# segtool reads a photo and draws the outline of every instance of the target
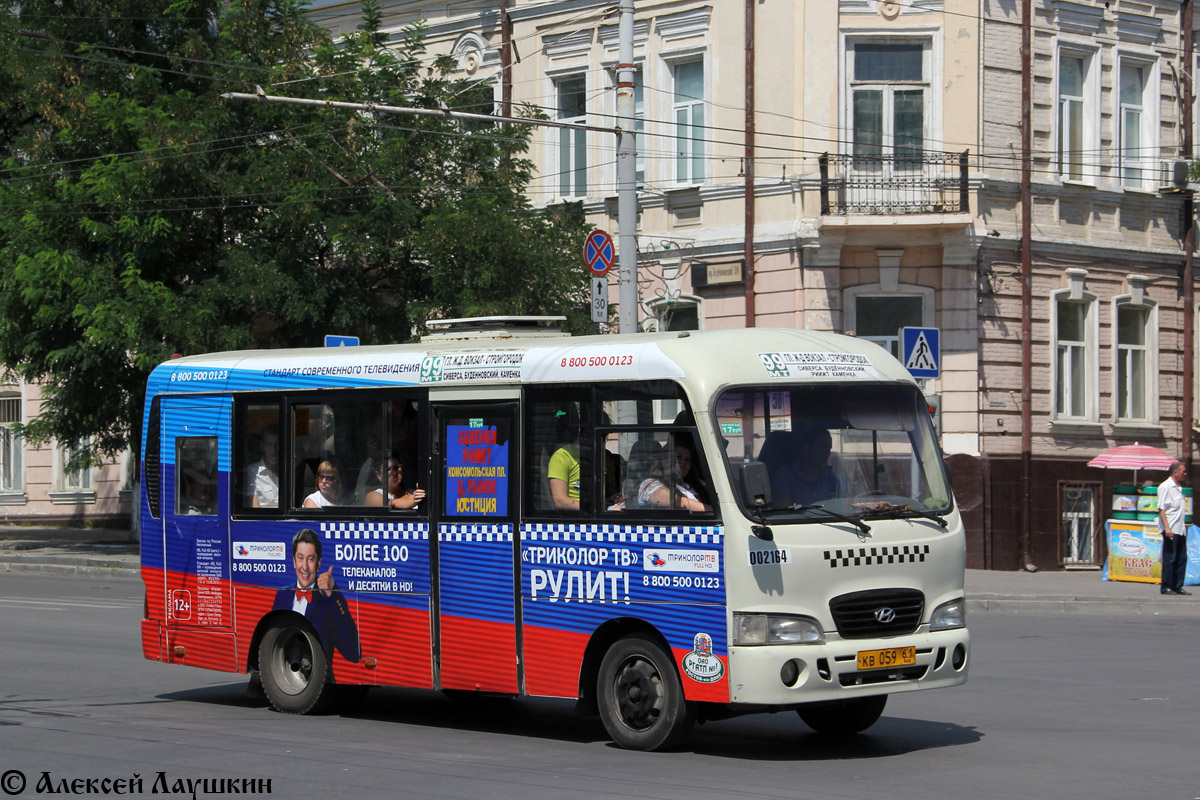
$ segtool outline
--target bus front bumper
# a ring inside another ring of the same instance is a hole
[[[884,694],[960,685],[966,683],[971,639],[967,627],[932,633],[922,629],[908,636],[850,640],[834,639],[818,645],[768,645],[731,647],[729,658],[730,702],[772,706],[845,699],[856,696]]]

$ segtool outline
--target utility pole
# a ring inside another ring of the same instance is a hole
[[[756,223],[755,208],[756,197],[755,188],[755,5],[758,0],[745,0],[745,106],[744,229],[744,279],[745,325],[748,329],[756,324],[754,241],[754,231]]]
[[[1180,458],[1187,467],[1190,478],[1193,467],[1194,384],[1195,378],[1194,317],[1195,299],[1194,281],[1195,217],[1194,195],[1185,191],[1182,211],[1184,228],[1183,313],[1183,402],[1181,448]],[[1183,157],[1190,162],[1194,159],[1192,127],[1193,76],[1193,0],[1184,0],[1181,11],[1183,18],[1183,76],[1182,131]]]
[[[617,153],[618,199],[619,332],[634,333],[638,330],[637,264],[637,242],[636,231],[638,212],[636,169],[634,60],[634,0],[621,0],[619,11],[619,55],[616,105],[618,130]]]
[[[1031,127],[1032,77],[1032,15],[1031,0],[1022,0],[1021,45],[1021,76],[1022,94],[1021,117],[1021,285],[1022,317],[1021,340],[1022,375],[1021,408],[1022,424],[1020,486],[1020,535],[1022,567],[1029,571],[1036,571],[1031,555],[1032,496],[1032,258],[1031,250],[1032,238],[1031,159],[1032,142]]]

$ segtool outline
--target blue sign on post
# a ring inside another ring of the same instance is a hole
[[[325,347],[332,347],[358,346],[360,342],[359,337],[353,336],[325,335]]]
[[[902,363],[915,378],[937,378],[940,374],[940,330],[936,328],[926,328],[906,327],[901,329],[902,351]]]

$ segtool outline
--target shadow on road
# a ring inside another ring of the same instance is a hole
[[[682,749],[701,755],[748,760],[779,761],[882,758],[938,748],[975,744],[985,735],[973,727],[926,720],[884,716],[867,732],[854,736],[825,736],[810,731],[792,711],[771,714],[757,714],[698,725]],[[516,699],[456,693],[450,697],[436,691],[373,687],[365,699],[330,715],[345,719],[478,732],[580,743],[605,742],[609,739],[598,718],[576,712],[574,701],[539,698]],[[264,713],[275,714],[261,698],[248,693],[246,681],[161,694],[158,699],[178,702],[222,705],[237,708],[262,708]],[[301,720],[318,720],[322,717],[279,717],[282,724],[304,724]]]

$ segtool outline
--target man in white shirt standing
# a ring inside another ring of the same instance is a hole
[[[1161,594],[1191,595],[1189,591],[1183,589],[1187,562],[1185,514],[1184,500],[1181,489],[1181,483],[1186,474],[1186,465],[1177,461],[1171,465],[1168,478],[1158,486],[1159,523],[1163,534]]]

